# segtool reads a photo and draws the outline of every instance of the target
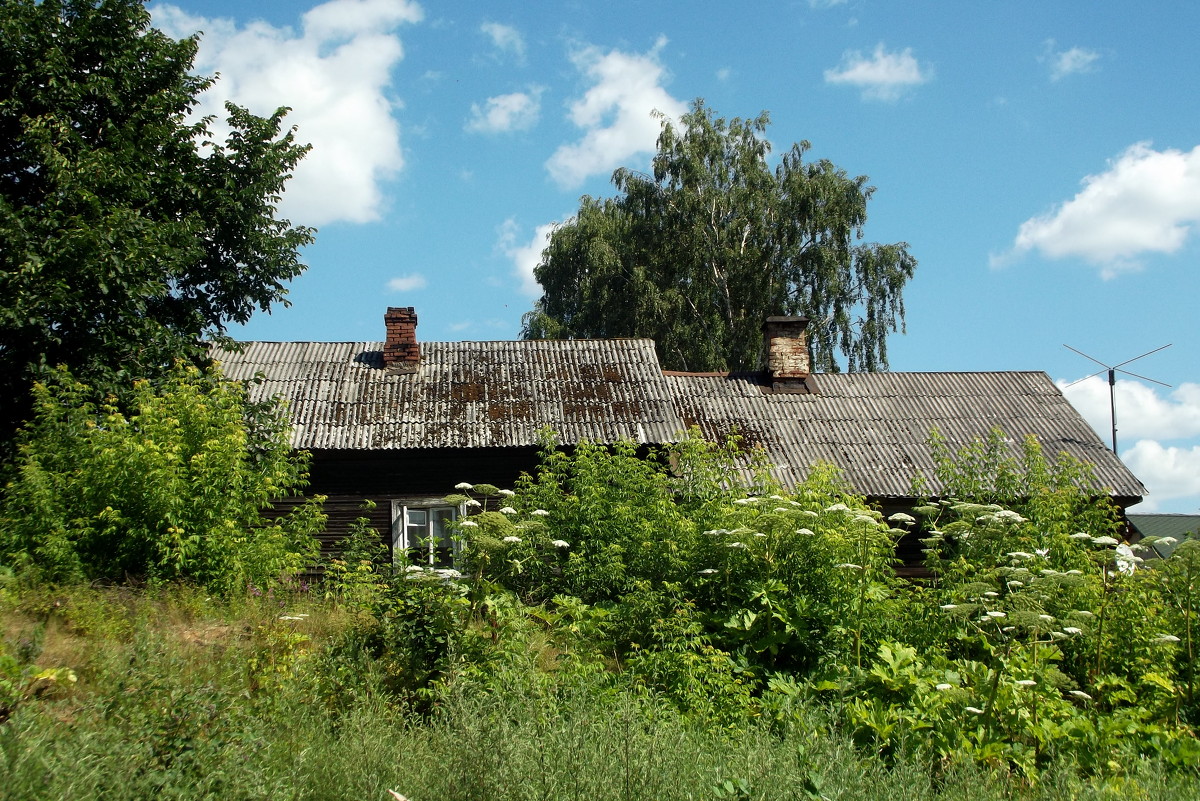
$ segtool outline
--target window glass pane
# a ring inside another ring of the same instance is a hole
[[[408,559],[414,564],[428,564],[430,560],[430,550],[432,544],[429,537],[428,513],[426,509],[408,507],[406,511],[405,519],[406,523],[407,549]]]
[[[456,510],[451,507],[444,507],[431,510],[431,532],[434,548],[434,564],[439,567],[453,567],[454,557],[456,549],[455,544],[452,540],[452,533],[448,525],[456,516]]]

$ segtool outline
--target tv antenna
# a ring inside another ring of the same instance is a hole
[[[1135,357],[1114,365],[1109,365],[1071,346],[1064,343],[1065,347],[1097,364],[1101,365],[1104,369],[1069,384],[1066,388],[1085,381],[1106,371],[1110,390],[1110,411],[1112,434],[1112,453],[1117,454],[1117,429],[1115,409],[1115,373],[1120,372],[1130,376],[1169,388],[1172,385],[1126,370],[1120,370],[1123,366],[1158,352],[1171,346],[1171,344],[1164,345]]]

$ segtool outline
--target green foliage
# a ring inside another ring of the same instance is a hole
[[[719,728],[741,726],[750,714],[785,721],[797,698],[830,703],[862,748],[890,762],[917,751],[942,767],[961,757],[1016,771],[1034,781],[1063,754],[1098,773],[1112,774],[1126,752],[1156,753],[1176,766],[1189,764],[1195,740],[1186,722],[1195,711],[1190,655],[1196,608],[1194,549],[1150,569],[1119,541],[1118,515],[1082,465],[1063,458],[1049,462],[1033,439],[1014,449],[1000,432],[956,452],[935,440],[940,483],[963,496],[924,504],[917,511],[933,578],[916,584],[894,577],[894,546],[919,520],[902,513],[887,521],[847,490],[834,467],[816,465],[805,482],[790,492],[771,485],[764,470],[738,470],[736,444],[718,447],[694,438],[664,452],[645,454],[627,443],[612,447],[584,444],[570,453],[547,449],[539,475],[523,480],[503,511],[474,515],[465,528],[469,551],[486,539],[488,556],[478,576],[532,604],[553,604],[544,621],[576,631],[576,645],[612,655],[624,685],[668,699],[674,707]]]
[[[458,486],[473,513],[458,520],[465,575],[378,560],[378,539],[363,522],[319,602],[300,594],[213,602],[247,610],[246,621],[220,627],[197,622],[215,607],[190,589],[171,614],[139,612],[136,596],[124,594],[118,613],[104,612],[105,590],[38,591],[11,584],[23,616],[8,647],[24,677],[52,667],[74,670],[81,681],[66,701],[90,740],[58,725],[55,695],[22,695],[8,724],[0,727],[0,781],[14,788],[46,781],[38,744],[52,741],[76,759],[101,747],[142,768],[125,774],[129,787],[189,787],[193,795],[231,793],[233,775],[257,787],[270,774],[275,795],[293,778],[315,796],[370,797],[391,789],[432,797],[680,797],[877,797],[887,786],[909,798],[1191,797],[1200,782],[1191,660],[1196,608],[1196,549],[1180,545],[1169,559],[1140,559],[1114,536],[1109,510],[1086,511],[1087,484],[1056,479],[1027,444],[1019,512],[990,495],[928,503],[918,510],[934,576],[917,583],[893,576],[893,545],[917,520],[901,513],[887,520],[848,491],[833,467],[815,465],[806,481],[790,491],[771,485],[751,454],[693,439],[649,455],[628,444],[545,451],[545,473],[523,480],[515,490]],[[105,643],[112,656],[64,659],[63,632]],[[225,629],[226,638],[188,663],[170,642],[182,627],[189,644]],[[961,462],[938,468],[984,487],[986,476],[970,476],[975,443]],[[229,755],[251,741],[258,774]],[[106,797],[121,797],[100,774],[85,772]],[[168,713],[174,703],[207,711]],[[100,689],[104,673],[121,681]]]
[[[375,600],[383,589],[384,578],[389,572],[390,553],[379,534],[371,525],[368,517],[359,517],[351,524],[347,535],[338,545],[337,552],[324,561],[323,585],[329,598],[336,599],[353,609]],[[365,511],[375,507],[375,503],[368,500],[364,505]]]
[[[349,670],[350,664],[329,658],[361,624],[341,603],[298,596],[283,607],[264,596],[206,602],[192,587],[165,587],[151,594],[113,589],[24,590],[17,607],[0,610],[4,630],[27,629],[35,617],[45,629],[45,648],[80,676],[73,692],[30,695],[0,728],[0,783],[7,799],[78,798],[388,798],[391,789],[411,798],[463,799],[496,798],[582,799],[811,798],[976,801],[994,798],[1045,799],[1192,798],[1200,781],[1193,764],[1160,758],[1183,748],[1164,729],[1135,744],[1126,732],[1149,727],[1131,715],[1075,715],[1055,736],[1064,743],[1033,780],[1006,767],[1000,734],[976,746],[965,736],[952,757],[931,762],[922,744],[955,737],[955,719],[977,728],[981,717],[961,710],[969,677],[946,677],[918,649],[893,641],[881,642],[860,694],[844,701],[863,710],[863,728],[847,728],[838,700],[823,707],[811,702],[799,682],[779,674],[726,725],[712,726],[713,708],[701,698],[653,688],[656,677],[670,686],[682,665],[695,664],[694,680],[709,684],[718,702],[737,689],[737,675],[720,670],[704,675],[704,662],[663,650],[637,675],[598,670],[577,662],[535,659],[541,629],[552,617],[496,596],[498,650],[507,656],[486,660],[487,676],[454,670],[432,685],[419,706],[395,702],[368,659],[352,665],[360,684],[328,705],[319,692],[333,671]],[[557,605],[563,630],[586,623],[589,611],[569,602]],[[23,670],[45,670],[28,648],[21,655]],[[1099,748],[1086,747],[1075,731],[1098,731]],[[1021,709],[1017,684],[998,708]],[[80,613],[89,621],[110,618],[109,625],[75,626]],[[538,626],[513,625],[518,615],[538,621]],[[952,681],[955,689],[939,690],[936,683]]]
[[[247,408],[241,386],[221,380],[218,372],[178,366],[159,391],[140,380],[129,391],[132,413],[125,415],[110,402],[95,406],[86,400],[91,390],[62,370],[35,388],[36,416],[22,435],[16,477],[6,486],[0,506],[0,560],[53,581],[77,579],[118,581],[130,577],[156,581],[185,579],[224,593],[269,583],[310,564],[317,549],[313,535],[324,522],[317,502],[302,503],[285,514],[274,514],[271,502],[298,494],[305,484],[307,459],[291,451],[284,417],[256,414],[257,439],[248,435]]]
[[[664,368],[687,370],[749,370],[761,367],[761,326],[768,315],[804,315],[810,318],[809,336],[816,370],[836,371],[840,355],[852,370],[873,370],[887,367],[886,336],[904,323],[902,291],[917,265],[906,244],[861,244],[867,203],[874,191],[865,175],[853,178],[828,161],[804,162],[808,142],[793,144],[773,170],[768,164],[767,113],[750,120],[719,118],[698,99],[676,127],[664,119],[651,176],[619,168],[612,177],[619,196],[602,200],[585,195],[576,216],[555,229],[535,273],[544,293],[524,319],[525,338],[603,338],[641,336],[654,338]]]
[[[911,588],[903,640],[881,645],[875,664],[865,673],[851,671],[846,683],[825,685],[849,700],[844,713],[862,743],[885,755],[923,741],[937,758],[947,760],[965,754],[981,762],[1010,766],[1035,780],[1054,756],[1069,753],[1089,770],[1105,773],[1121,770],[1118,754],[1127,749],[1153,753],[1175,764],[1187,764],[1196,750],[1194,735],[1180,719],[1187,706],[1185,661],[1172,658],[1187,617],[1166,614],[1172,577],[1187,571],[1183,562],[1146,564],[1119,540],[1117,514],[1084,467],[1063,457],[1050,464],[1032,438],[1014,453],[999,431],[954,453],[935,435],[939,480],[950,497],[919,507],[932,580]]]
[[[892,568],[895,538],[900,534],[845,488],[835,469],[820,466],[791,494],[771,485],[763,470],[737,471],[737,443],[718,446],[693,437],[661,453],[643,454],[630,442],[608,447],[584,442],[570,453],[547,448],[538,475],[523,480],[505,510],[476,515],[463,523],[468,553],[487,555],[475,562],[478,577],[516,593],[528,603],[552,602],[561,609],[570,601],[603,614],[589,619],[592,646],[615,655],[634,680],[670,696],[684,709],[708,708],[715,721],[744,713],[752,693],[771,671],[834,672],[846,659],[857,664],[894,625],[899,602]],[[757,465],[761,457],[742,453],[743,464]],[[761,494],[746,495],[747,483]]]
[[[222,335],[228,322],[239,323],[285,299],[284,283],[302,272],[297,250],[311,241],[313,231],[274,217],[283,185],[306,151],[283,126],[284,108],[265,119],[228,105],[228,136],[215,142],[208,120],[188,124],[186,117],[212,79],[190,75],[197,44],[195,37],[176,42],[150,26],[150,15],[140,0],[3,0],[0,4],[0,298],[0,439],[7,440],[29,411],[28,386],[48,368],[63,364],[102,396],[128,386],[132,379],[162,375],[176,359],[205,360],[203,338]]]

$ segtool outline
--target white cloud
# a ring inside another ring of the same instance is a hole
[[[1096,62],[1101,58],[1098,52],[1079,47],[1073,47],[1064,51],[1054,51],[1055,42],[1049,39],[1046,43],[1046,55],[1044,59],[1050,62],[1050,79],[1056,82],[1069,75],[1086,73],[1094,71]]]
[[[922,67],[912,53],[912,48],[906,48],[902,51],[890,53],[886,51],[884,44],[879,43],[869,58],[858,51],[846,51],[839,68],[826,70],[824,76],[826,83],[851,85],[861,88],[864,99],[891,101],[899,99],[909,89],[929,81],[933,75],[932,68]]]
[[[1194,512],[1200,510],[1200,445],[1189,448],[1179,447],[1165,447],[1154,440],[1141,440],[1123,453],[1122,458],[1131,471],[1147,486],[1149,493],[1145,500],[1131,511],[1138,512],[1151,512],[1161,508],[1163,502],[1190,498],[1190,502],[1172,504],[1176,508],[1180,508],[1185,512]]]
[[[248,107],[253,113],[268,115],[281,105],[293,108],[285,122],[298,127],[297,140],[314,145],[288,184],[279,213],[301,224],[318,225],[334,221],[365,222],[379,218],[384,196],[379,184],[404,166],[394,102],[388,96],[392,68],[403,58],[403,48],[395,29],[422,20],[421,6],[409,0],[330,0],[304,13],[300,32],[259,21],[240,27],[231,19],[210,19],[191,15],[172,5],[153,7],[154,25],[178,39],[204,30],[194,68],[201,74],[221,74],[217,83],[201,96],[195,115],[215,114],[222,121],[226,100]],[[214,124],[214,133],[222,137],[228,130]]]
[[[1115,400],[1119,440],[1153,439],[1157,440],[1188,439],[1200,436],[1200,384],[1185,383],[1165,393],[1138,381],[1117,379],[1115,390]],[[1091,377],[1068,386],[1068,382],[1060,381],[1056,382],[1066,397],[1107,443],[1111,440],[1111,413],[1108,381],[1106,375]]]
[[[536,125],[540,111],[540,97],[543,87],[535,87],[529,92],[521,92],[495,96],[488,99],[483,106],[472,104],[471,117],[465,126],[467,131],[487,133],[499,133],[517,130],[529,130]]]
[[[519,281],[519,289],[524,295],[535,298],[541,296],[543,290],[534,277],[534,268],[541,262],[541,255],[548,243],[550,235],[557,228],[557,223],[550,223],[538,226],[532,238],[525,245],[518,242],[520,227],[513,218],[508,218],[498,229],[497,249],[513,262],[513,274]]]
[[[1173,500],[1172,509],[1187,511],[1191,496],[1197,496],[1194,503],[1200,506],[1200,446],[1184,442],[1180,445],[1163,444],[1172,440],[1187,441],[1200,436],[1200,384],[1185,383],[1169,391],[1159,390],[1133,380],[1117,380],[1115,388],[1115,398],[1119,445],[1125,463],[1150,492],[1146,500],[1135,509],[1139,512],[1150,512]],[[1069,386],[1064,380],[1056,382],[1072,405],[1079,411],[1106,444],[1111,442],[1111,412],[1107,377],[1094,376]],[[1121,445],[1132,441],[1136,443],[1131,448]]]
[[[388,280],[387,287],[390,291],[399,292],[406,292],[419,290],[427,287],[427,281],[425,277],[419,273],[409,275],[401,276]]]
[[[480,30],[491,39],[493,46],[498,50],[505,53],[511,53],[519,59],[523,59],[525,52],[525,42],[519,31],[514,27],[495,22],[486,22],[481,25]]]
[[[1200,221],[1200,145],[1188,152],[1171,149],[1156,152],[1145,142],[1133,145],[1112,162],[1104,173],[1084,177],[1082,191],[1044,215],[1027,220],[1020,226],[1011,255],[1034,250],[1051,259],[1079,257],[1100,267],[1107,278],[1120,271],[1138,268],[1136,257],[1148,253],[1172,254],[1183,246],[1195,222]]]
[[[661,128],[660,121],[651,112],[658,111],[676,120],[687,110],[685,104],[669,95],[662,85],[667,79],[667,72],[659,60],[659,52],[667,42],[661,37],[647,54],[635,54],[612,50],[606,53],[595,47],[583,47],[572,54],[572,63],[593,85],[569,107],[569,119],[585,133],[577,143],[561,145],[545,164],[553,179],[563,188],[576,187],[590,176],[609,172],[634,154],[653,152]]]

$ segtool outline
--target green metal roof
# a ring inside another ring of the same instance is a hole
[[[1131,514],[1126,516],[1143,538],[1152,538],[1171,537],[1180,542],[1185,539],[1200,536],[1200,515],[1174,514]],[[1157,553],[1164,558],[1169,556],[1178,545],[1157,543],[1152,546]]]

